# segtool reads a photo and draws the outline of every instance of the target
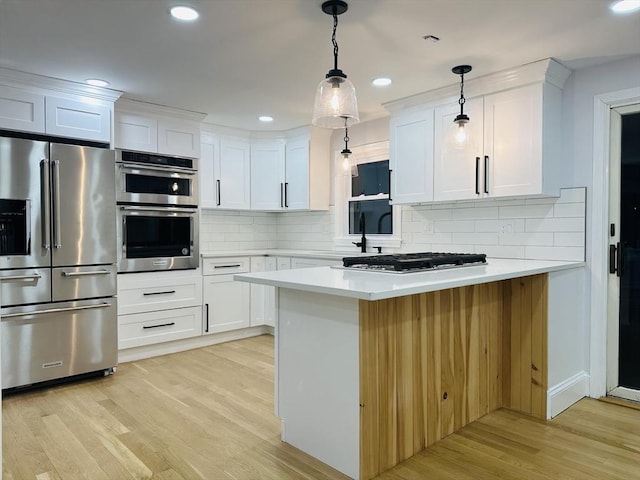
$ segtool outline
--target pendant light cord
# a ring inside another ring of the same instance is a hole
[[[333,26],[332,41],[334,53],[334,70],[338,70],[338,44],[336,40],[336,33],[338,22],[337,9],[334,5],[333,14],[333,19],[334,21]]]
[[[458,102],[460,106],[460,115],[463,115],[463,106],[466,101],[463,91],[464,91],[464,73],[461,73],[460,96],[460,98]]]

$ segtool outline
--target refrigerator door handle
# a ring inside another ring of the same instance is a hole
[[[43,158],[40,163],[41,175],[41,213],[42,249],[49,250],[51,246],[50,234],[51,228],[50,212],[48,206],[50,195],[50,187],[49,160]]]
[[[12,318],[33,315],[49,314],[53,313],[70,312],[82,310],[96,309],[103,308],[111,307],[112,304],[107,302],[98,304],[65,308],[55,308],[37,311],[24,312],[4,314],[2,315],[2,319]]]
[[[68,277],[78,277],[82,276],[103,275],[107,275],[111,273],[111,271],[107,270],[100,270],[96,271],[90,271],[70,272],[63,271],[61,276]]]
[[[62,247],[60,238],[61,230],[61,226],[60,221],[61,217],[60,210],[60,187],[59,168],[60,160],[54,160],[51,162],[53,173],[53,211],[54,209],[53,218],[53,238],[54,248],[59,249]]]

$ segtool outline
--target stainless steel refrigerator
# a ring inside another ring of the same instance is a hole
[[[116,249],[115,226],[115,154],[112,150],[4,137],[0,137],[0,265],[2,360],[2,389],[19,387],[91,372],[111,372],[117,363]]]

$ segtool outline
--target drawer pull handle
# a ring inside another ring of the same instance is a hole
[[[147,292],[143,293],[143,296],[164,295],[162,294],[173,294],[177,292],[175,290],[171,290],[169,291],[150,292]]]
[[[41,274],[37,274],[29,275],[18,275],[0,276],[0,281],[18,280],[35,281],[36,281],[42,278]]]
[[[214,269],[225,268],[234,268],[241,267],[241,264],[231,264],[227,265],[216,265],[215,264]]]
[[[159,324],[157,325],[143,326],[143,329],[149,329],[162,327],[171,326],[175,325],[175,322],[169,322],[171,323]]]
[[[107,275],[111,273],[109,270],[101,270],[97,271],[91,271],[69,272],[62,272],[63,277],[77,277],[81,276],[102,275]]]

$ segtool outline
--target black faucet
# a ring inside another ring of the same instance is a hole
[[[360,215],[359,222],[359,226],[362,234],[360,242],[351,242],[358,247],[360,247],[362,253],[366,253],[366,240],[365,231],[366,225],[364,212],[363,211]]]

